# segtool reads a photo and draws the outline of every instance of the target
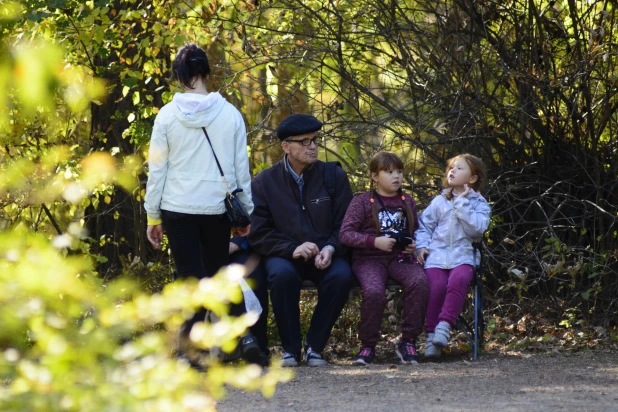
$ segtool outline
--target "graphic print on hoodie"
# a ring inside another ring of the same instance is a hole
[[[403,208],[397,208],[392,210],[384,207],[378,212],[378,217],[380,228],[381,233],[396,233],[405,232],[407,229],[407,219],[406,214]]]

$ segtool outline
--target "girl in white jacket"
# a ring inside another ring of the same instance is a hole
[[[223,180],[213,154],[213,149],[222,167],[230,191],[242,189],[238,196],[248,213],[252,213],[251,184],[245,126],[241,113],[217,92],[209,93],[204,85],[210,71],[206,52],[194,44],[187,44],[180,49],[172,65],[173,76],[185,93],[176,93],[172,101],[162,108],[155,119],[150,144],[148,164],[149,172],[145,200],[145,207],[148,217],[147,237],[154,247],[159,249],[165,229],[179,278],[193,277],[200,278],[213,276],[222,267],[228,264],[231,225],[225,214],[224,200],[228,189]],[[187,334],[195,322],[205,317],[203,310],[183,326]],[[248,234],[248,228],[236,229],[237,234],[244,236]],[[211,148],[202,129],[206,129],[212,144]]]
[[[432,201],[422,214],[419,221],[419,228],[416,232],[417,260],[424,265],[430,289],[425,328],[428,333],[427,346],[424,357],[435,358],[440,356],[450,337],[450,329],[455,323],[462,309],[469,284],[473,278],[475,265],[472,242],[480,239],[489,226],[491,209],[479,191],[486,184],[486,173],[484,164],[480,159],[469,154],[461,154],[449,160],[444,181],[445,190]]]

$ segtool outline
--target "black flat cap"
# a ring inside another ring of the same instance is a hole
[[[294,114],[285,118],[278,126],[276,132],[278,138],[282,141],[292,136],[296,136],[318,131],[322,128],[322,123],[315,118],[314,116],[305,114]]]

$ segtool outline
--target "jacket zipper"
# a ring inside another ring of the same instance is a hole
[[[325,201],[330,200],[330,197],[323,197],[321,198],[315,199],[310,201],[311,204],[316,204],[316,205],[320,203],[321,202]]]
[[[300,187],[299,189],[300,199],[301,207],[303,211],[306,210],[305,207],[303,199],[303,194],[301,190],[300,191]]]
[[[451,208],[451,215],[449,227],[449,249],[447,250],[446,265],[446,269],[450,269],[449,259],[450,255],[451,250],[452,252],[452,247],[453,241],[452,243],[453,233],[454,219],[454,215],[453,208]]]

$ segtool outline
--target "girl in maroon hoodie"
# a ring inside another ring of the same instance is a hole
[[[404,194],[401,188],[403,177],[403,162],[394,152],[379,152],[371,160],[369,165],[372,181],[371,191],[354,197],[348,208],[339,233],[341,243],[353,248],[352,261],[352,268],[361,286],[363,295],[359,336],[362,345],[357,357],[353,361],[353,365],[366,365],[373,360],[381,322],[386,303],[385,292],[389,276],[404,288],[404,309],[402,331],[402,336],[396,352],[403,364],[418,363],[415,340],[422,331],[429,291],[427,279],[424,270],[413,257],[415,251],[414,232],[418,227],[415,201],[408,195]]]

